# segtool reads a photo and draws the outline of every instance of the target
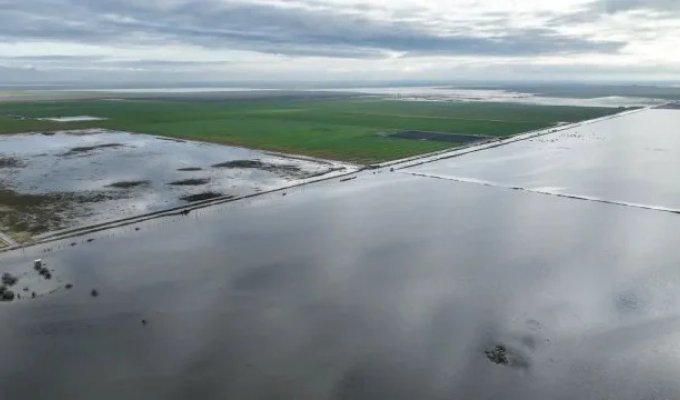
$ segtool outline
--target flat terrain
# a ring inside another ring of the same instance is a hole
[[[422,165],[410,170],[428,176],[462,181],[483,182],[492,186],[508,187],[547,194],[572,196],[664,210],[680,211],[679,187],[674,183],[677,177],[667,172],[679,168],[680,140],[677,128],[680,124],[680,111],[671,109],[649,109],[591,124],[586,124],[551,134],[494,148],[460,157]]]
[[[194,211],[187,217],[172,217],[0,254],[0,272],[19,278],[9,289],[22,298],[0,304],[2,352],[0,378],[3,399],[182,399],[186,398],[331,400],[554,399],[679,399],[680,285],[679,214],[518,190],[514,185],[565,187],[564,193],[672,206],[680,203],[680,180],[673,178],[680,156],[677,128],[680,111],[647,110],[577,128],[475,153],[430,164],[434,177],[414,175],[423,168],[363,170],[351,181],[334,180],[245,200]],[[440,179],[463,175],[505,184],[494,186]],[[34,270],[33,259],[41,258],[49,275]],[[472,168],[476,164],[497,170],[495,175]]]
[[[603,108],[472,102],[426,102],[382,100],[371,98],[315,98],[232,99],[228,100],[202,99],[150,99],[51,101],[0,103],[0,133],[9,133],[89,128],[95,127],[184,138],[323,157],[338,160],[371,163],[397,159],[458,146],[458,142],[418,140],[390,137],[390,133],[408,130],[503,137],[554,125],[560,122],[573,122],[595,118],[621,111],[614,108]],[[36,119],[69,116],[91,116],[107,119],[98,121],[56,122]]]
[[[296,157],[285,157],[243,148],[114,131],[88,130],[65,133],[0,135],[0,242],[4,232],[18,242],[24,242],[46,233],[101,223],[188,205],[190,202],[212,198],[236,198],[270,190],[278,189],[302,182],[354,171],[358,167],[344,163]]]

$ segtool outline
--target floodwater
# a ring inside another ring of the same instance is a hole
[[[0,100],[16,100],[20,98],[28,100],[66,98],[100,98],[108,93],[112,96],[109,100],[119,100],[119,96],[127,97],[168,96],[185,96],[218,98],[233,97],[269,97],[286,96],[305,97],[326,96],[331,93],[335,97],[340,96],[365,95],[397,100],[412,101],[456,102],[461,101],[502,102],[547,105],[602,107],[622,107],[651,106],[666,103],[663,99],[627,96],[610,96],[586,98],[553,97],[518,91],[498,89],[477,89],[434,86],[413,86],[397,87],[351,87],[314,89],[306,88],[293,89],[220,87],[166,88],[104,88],[94,89],[34,88],[17,92],[0,92]]]
[[[0,139],[0,159],[12,159],[17,167],[0,169],[0,186],[25,194],[43,194],[64,192],[106,194],[105,200],[72,205],[80,214],[75,218],[64,222],[63,228],[70,228],[162,210],[187,204],[182,198],[207,192],[237,197],[288,186],[316,178],[354,171],[356,167],[346,164],[322,160],[291,158],[264,152],[235,147],[171,139],[142,134],[101,130],[87,130],[55,133],[47,135],[37,134],[3,135]],[[226,168],[213,166],[227,161],[256,161],[261,168]]]
[[[54,117],[48,118],[38,118],[39,120],[43,120],[55,122],[73,122],[94,121],[98,121],[107,119],[103,118],[94,116],[81,115],[83,116]]]
[[[571,195],[659,209],[680,210],[680,184],[674,171],[680,170],[680,110],[649,109],[612,119],[608,119],[528,140],[520,141],[507,145],[455,158],[408,169],[407,171],[423,174],[434,177],[536,191],[551,194]]]
[[[0,385],[4,399],[48,398],[182,399],[186,398],[291,399],[668,399],[680,397],[680,314],[680,248],[677,244],[680,216],[664,212],[547,195],[381,170],[364,172],[352,181],[333,180],[249,199],[194,211],[189,216],[161,219],[71,240],[0,254],[0,271],[20,276],[17,286],[39,291],[38,297],[0,304]],[[32,260],[41,256],[54,275],[48,282],[33,271]],[[572,158],[579,161],[608,153],[577,149]],[[497,148],[461,157],[496,157]],[[550,186],[559,184],[564,174],[556,169]],[[597,148],[600,140],[588,136],[582,140]],[[646,111],[650,127],[660,116]],[[618,169],[621,179],[629,179],[630,169]],[[594,159],[591,174],[603,173]],[[607,161],[623,150],[612,147]],[[451,162],[447,159],[430,165],[434,168]],[[615,128],[600,135],[618,135]],[[645,130],[651,141],[656,130]],[[570,138],[555,134],[558,142]],[[665,185],[679,185],[670,178]]]
[[[537,95],[530,93],[498,89],[474,89],[439,87],[427,87],[405,87],[369,88],[335,89],[342,92],[352,92],[384,96],[388,98],[406,101],[431,101],[435,102],[464,101],[498,102],[532,104],[541,105],[572,106],[603,107],[625,107],[648,106],[663,104],[666,100],[637,97],[612,96],[587,98],[552,97]]]

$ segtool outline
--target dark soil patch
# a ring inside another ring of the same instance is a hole
[[[128,189],[143,186],[148,186],[151,182],[147,180],[141,180],[139,181],[121,181],[113,183],[106,186],[109,187],[119,189]]]
[[[677,103],[671,103],[667,104],[657,107],[658,109],[675,110],[680,110],[680,102],[675,102]]]
[[[84,153],[99,149],[108,148],[116,148],[123,147],[123,145],[118,143],[108,143],[104,144],[90,146],[74,147],[63,154],[64,156],[68,156],[73,155]]]
[[[169,185],[178,186],[195,186],[202,185],[206,184],[210,182],[210,179],[206,178],[195,178],[191,179],[188,179],[171,182],[170,181]]]
[[[24,162],[16,158],[12,157],[0,157],[0,168],[20,168],[25,166]]]
[[[189,202],[193,202],[207,200],[220,197],[223,195],[221,193],[208,191],[209,192],[203,192],[201,193],[184,196],[180,198],[181,200]]]
[[[178,168],[177,171],[184,171],[188,172],[193,171],[200,171],[203,169],[199,167],[185,167],[183,168]]]

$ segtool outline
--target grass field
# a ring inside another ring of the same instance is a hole
[[[417,102],[359,99],[304,99],[300,100],[278,99],[202,101],[180,100],[129,100],[119,101],[103,100],[0,103],[0,133],[74,129],[96,127],[162,135],[173,137],[207,141],[363,163],[386,161],[453,147],[457,144],[386,137],[385,133],[407,130],[418,130],[485,135],[503,137],[550,126],[560,122],[575,122],[611,114],[620,110],[608,108],[527,105],[521,104],[462,102]],[[86,115],[108,118],[102,121],[60,123],[36,120],[32,118],[73,116]]]

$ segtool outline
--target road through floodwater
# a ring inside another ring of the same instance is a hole
[[[4,399],[46,398],[151,399],[220,398],[257,399],[282,398],[309,399],[599,399],[680,398],[680,328],[679,215],[412,175],[384,170],[363,172],[352,181],[329,181],[222,205],[194,211],[188,216],[156,220],[71,241],[46,244],[0,255],[0,271],[19,275],[17,287],[40,291],[38,297],[0,304],[0,385]],[[573,161],[588,164],[593,175],[603,173],[594,157],[605,160],[629,155],[634,164],[639,142],[632,140],[596,151],[574,150]],[[534,168],[546,167],[541,185],[562,185],[566,172],[549,168],[550,157]],[[619,127],[603,122],[596,134],[583,133],[583,141],[597,147],[603,142],[596,136],[618,135]],[[32,271],[32,259],[42,257],[54,276],[49,282]],[[511,145],[461,157],[494,160]],[[680,186],[676,179],[655,179],[665,194]],[[622,183],[631,180],[632,169],[618,169]],[[554,142],[538,142],[547,148],[570,137],[556,133]],[[636,114],[659,121],[653,111]],[[615,186],[606,195],[621,195]],[[452,160],[429,164],[432,169]]]

